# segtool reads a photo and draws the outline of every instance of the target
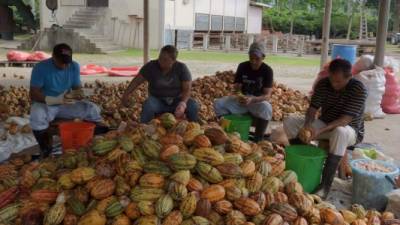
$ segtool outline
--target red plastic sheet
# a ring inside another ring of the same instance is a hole
[[[51,55],[47,54],[46,52],[40,51],[36,51],[29,55],[29,58],[28,56],[27,61],[39,61],[37,62],[41,61],[51,58]]]
[[[7,56],[8,61],[19,62],[27,61],[27,60],[30,55],[29,53],[21,51],[11,50],[12,51],[8,51]]]
[[[130,77],[138,75],[140,67],[138,66],[132,66],[130,67],[114,67],[109,70],[109,73],[108,71],[109,76],[122,77]]]
[[[106,67],[93,64],[87,64],[89,65],[85,65],[80,68],[80,74],[83,75],[88,75],[103,74],[108,72],[108,69]]]

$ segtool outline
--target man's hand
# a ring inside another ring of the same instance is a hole
[[[132,102],[130,100],[130,96],[126,94],[124,94],[121,99],[121,103],[123,106],[129,108],[127,107],[132,107]]]
[[[298,136],[301,141],[308,144],[309,143],[317,138],[320,134],[320,130],[318,129],[316,129],[310,126],[304,126],[300,131]]]
[[[252,103],[253,101],[253,97],[245,96],[239,98],[239,102],[243,105],[247,105],[246,106]]]
[[[177,119],[178,117],[178,119],[183,117],[186,110],[187,105],[186,104],[186,103],[182,101],[182,102],[179,103],[175,111],[175,115]]]

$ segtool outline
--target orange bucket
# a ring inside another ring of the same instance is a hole
[[[95,124],[86,122],[64,122],[60,124],[59,125],[60,135],[63,149],[74,149],[79,150],[79,148],[87,146],[88,144],[92,139],[94,134]]]

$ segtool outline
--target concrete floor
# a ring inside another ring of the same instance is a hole
[[[365,123],[366,127],[366,134],[364,142],[371,143],[377,143],[383,148],[385,153],[400,162],[400,115],[389,115],[383,119],[379,119]],[[301,68],[295,67],[288,67],[283,66],[279,67],[273,67],[275,75],[275,80],[280,83],[284,83],[290,87],[306,93],[310,90],[314,78],[318,71],[318,68],[308,67]],[[209,62],[188,61],[187,64],[191,70],[195,79],[207,75],[212,75],[217,71],[232,70],[236,70],[237,63],[231,63]],[[4,68],[0,67],[0,84],[4,86],[13,85],[17,85],[28,86],[30,77],[31,69],[27,68]],[[99,56],[94,58],[89,55],[84,55],[77,60],[83,65],[89,63],[96,63],[107,66],[118,65],[140,65],[141,59],[129,57],[114,59],[106,55]],[[109,77],[105,75],[97,75],[93,76],[82,76],[82,82],[93,82],[97,79],[109,82],[122,82],[131,80],[131,78],[123,78]],[[0,60],[5,59],[5,49],[0,47]],[[273,126],[280,125],[274,122]],[[14,73],[18,77],[14,79]],[[2,74],[6,75],[5,79]],[[22,79],[19,79],[20,75]]]

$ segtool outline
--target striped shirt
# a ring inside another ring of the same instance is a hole
[[[363,115],[365,107],[365,103],[367,96],[367,91],[363,83],[353,78],[348,83],[344,90],[340,91],[335,91],[331,85],[329,78],[321,79],[316,86],[315,91],[312,97],[310,105],[314,108],[321,109],[321,114],[319,119],[326,123],[330,123],[335,120],[339,119],[342,115],[347,115],[352,117],[352,120],[349,125],[356,131],[357,137],[357,143],[361,142],[364,136],[364,124]]]

